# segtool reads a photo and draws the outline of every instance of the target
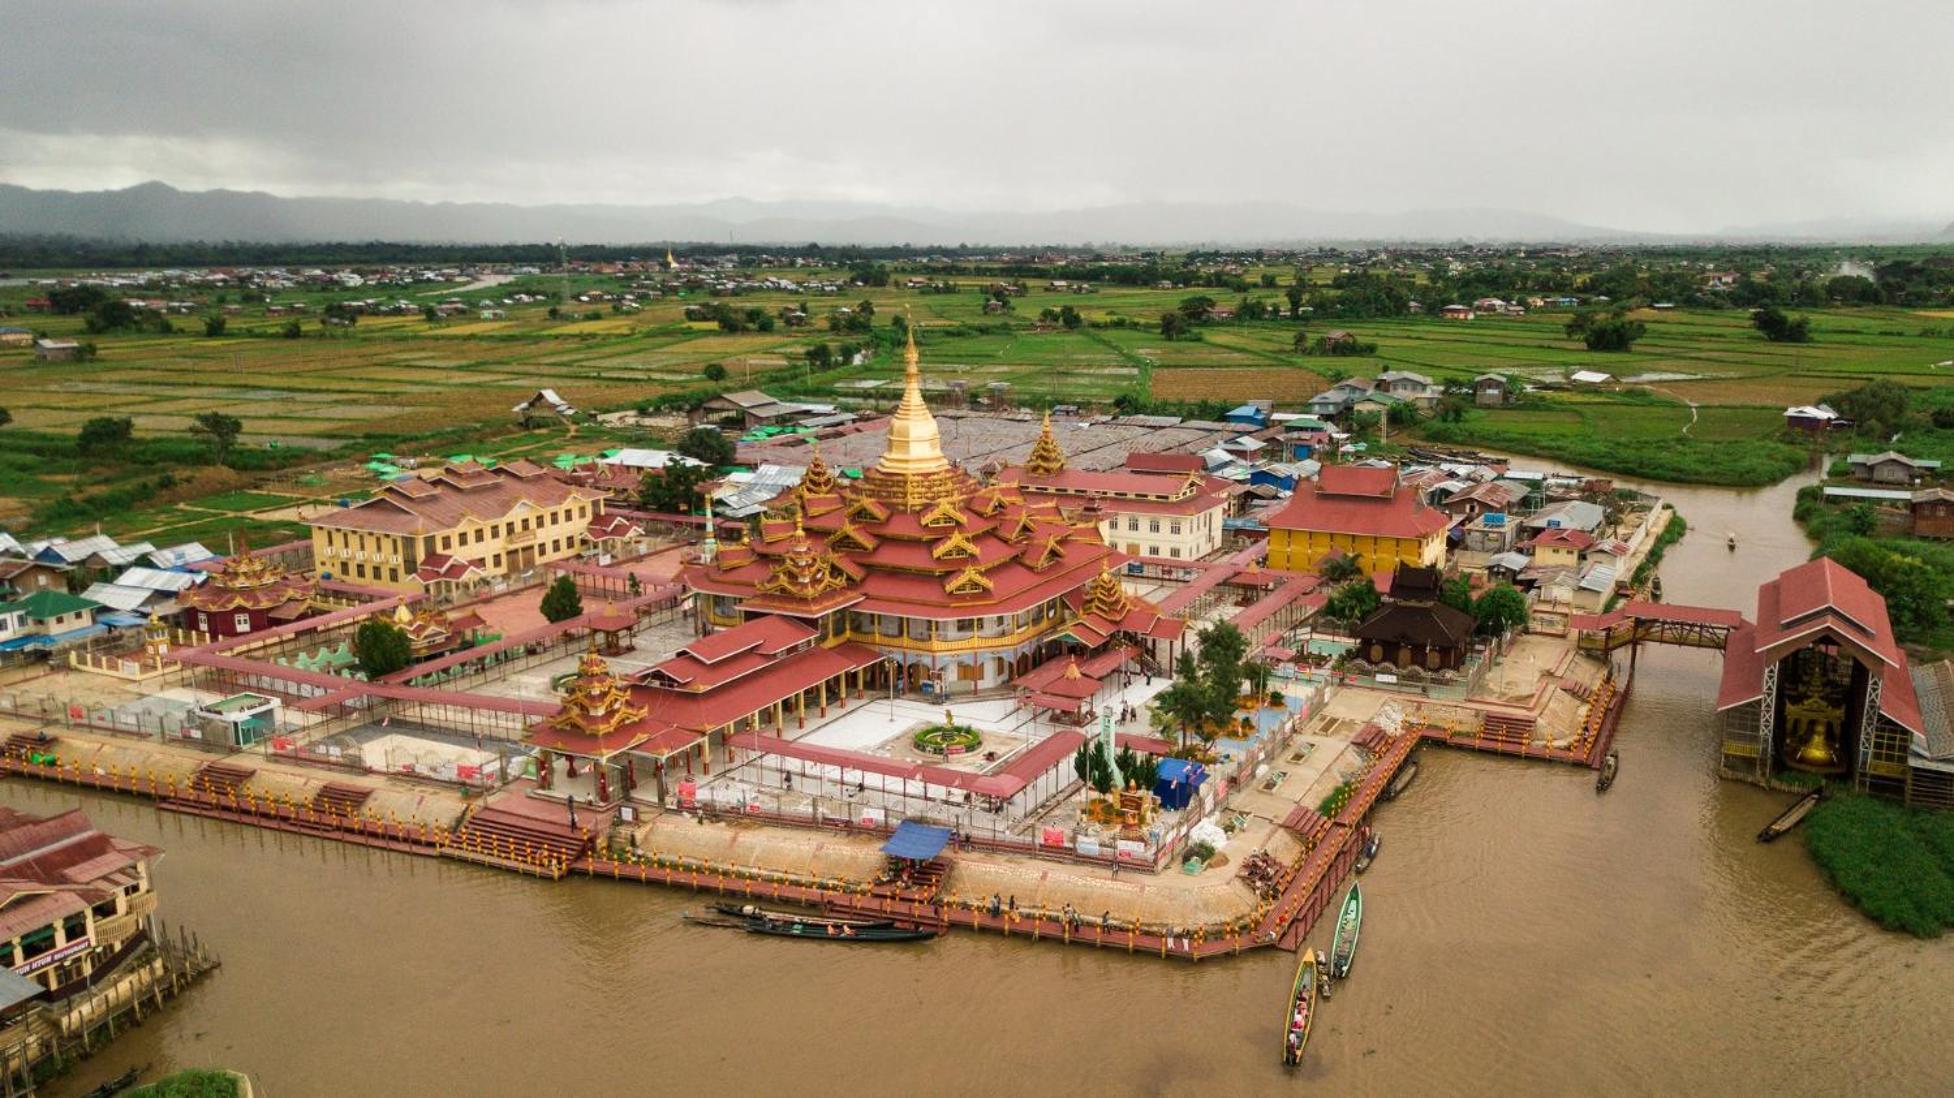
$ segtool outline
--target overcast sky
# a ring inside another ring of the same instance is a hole
[[[1135,201],[1281,200],[1328,211],[1504,207],[1630,230],[1686,232],[1809,219],[1954,221],[1954,2],[1680,2],[1189,2],[741,0],[658,3],[476,0],[161,3],[90,0],[0,0],[0,182],[95,190],[158,179],[186,189],[233,187],[285,194],[546,202],[672,203],[724,198],[857,200],[960,209],[1057,209]]]

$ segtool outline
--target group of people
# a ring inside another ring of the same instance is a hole
[[[1280,862],[1263,850],[1257,850],[1245,859],[1240,872],[1260,897],[1271,898],[1280,893],[1283,886],[1282,878],[1283,868]]]

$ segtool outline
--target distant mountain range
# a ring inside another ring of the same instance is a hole
[[[1954,226],[1817,221],[1791,225],[1760,225],[1697,235],[1649,234],[1589,225],[1515,210],[1476,208],[1379,213],[1321,211],[1284,203],[1139,203],[1046,212],[972,211],[842,202],[724,200],[682,205],[427,203],[380,199],[293,197],[230,190],[184,191],[154,181],[116,191],[72,192],[0,184],[0,234],[52,234],[125,241],[504,243],[556,241],[615,244],[721,241],[744,244],[997,244],[1276,245],[1323,242],[1557,242],[1680,243],[1695,240],[1954,241]]]

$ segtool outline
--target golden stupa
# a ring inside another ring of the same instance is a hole
[[[889,503],[902,510],[919,510],[945,499],[958,499],[974,493],[976,486],[967,473],[953,466],[943,452],[940,427],[923,399],[918,354],[913,324],[909,326],[905,356],[905,390],[891,420],[885,451],[875,464],[863,472],[859,494]]]

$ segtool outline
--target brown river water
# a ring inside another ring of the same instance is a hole
[[[1721,1094],[1944,1093],[1954,1072],[1954,944],[1885,934],[1832,896],[1796,840],[1760,847],[1752,836],[1787,799],[1713,777],[1712,704],[1721,658],[1712,651],[1646,649],[1620,737],[1621,780],[1599,797],[1588,771],[1428,749],[1417,785],[1377,813],[1384,853],[1368,875],[1362,952],[1351,979],[1322,1010],[1307,1064],[1292,1075],[1278,1067],[1279,1017],[1295,958],[1272,950],[1193,966],[956,933],[926,947],[826,947],[681,925],[692,895],[583,879],[550,884],[481,869],[169,815],[142,803],[13,780],[0,783],[0,802],[41,813],[81,803],[103,828],[166,848],[158,868],[164,918],[195,928],[225,961],[221,971],[52,1090],[72,1095],[128,1065],[234,1067],[251,1073],[264,1095],[983,1094]],[[1693,526],[1662,567],[1669,600],[1753,609],[1755,584],[1809,553],[1789,515],[1795,484],[1752,492],[1664,488]]]

